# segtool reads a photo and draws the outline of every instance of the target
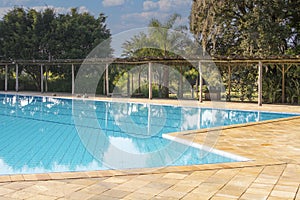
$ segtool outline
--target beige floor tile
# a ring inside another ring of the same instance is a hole
[[[92,185],[97,182],[96,180],[86,179],[76,179],[78,180],[74,180],[73,179],[72,184],[82,185],[84,186],[88,186]]]
[[[0,196],[0,200],[19,200],[15,198],[12,198],[5,196]]]
[[[137,180],[150,181],[158,180],[159,179],[163,176],[164,176],[164,173],[161,173],[157,174],[151,174],[141,175],[133,177],[134,178]]]
[[[282,191],[278,190],[273,190],[270,195],[270,196],[275,197],[285,198],[289,198],[293,199],[295,196],[295,192]]]
[[[3,195],[4,195],[15,192],[16,190],[3,187],[0,187],[0,196]]]
[[[186,195],[188,192],[181,191],[171,190],[173,189],[170,189],[166,190],[160,193],[159,196],[168,197],[178,198],[179,199]]]
[[[11,189],[15,190],[19,190],[23,189],[27,187],[29,187],[35,184],[32,182],[26,182],[22,181],[20,182],[12,182],[2,186],[2,187]]]
[[[38,180],[37,176],[34,174],[24,174],[23,177],[25,181],[34,181]]]
[[[268,195],[260,194],[245,193],[239,198],[242,200],[266,200],[268,197]]]
[[[124,197],[128,195],[129,193],[130,195],[130,192],[121,190],[111,189],[112,190],[108,190],[102,193],[102,195],[106,196],[110,196],[115,198],[119,198],[119,199]]]
[[[203,193],[196,193],[193,192],[189,193],[181,199],[186,200],[207,200],[212,198],[213,194],[211,193],[201,192]]]
[[[239,198],[233,198],[229,196],[215,196],[210,199],[211,200],[236,200]]]
[[[134,192],[135,194],[136,192],[142,194],[146,195],[145,194],[149,195],[147,194],[152,195],[156,195],[160,193],[166,189],[164,188],[160,188],[146,187],[146,186],[139,189]]]
[[[67,199],[78,200],[86,200],[91,198],[96,195],[94,194],[88,193],[84,191],[80,190],[81,191],[77,191],[70,194],[66,196]]]
[[[35,194],[35,195],[31,197],[26,199],[27,200],[55,200],[58,198],[56,197],[43,195]]]
[[[150,199],[153,200],[178,200],[178,198],[174,197],[169,196],[171,197],[161,196],[157,195],[159,196],[156,196]]]
[[[162,177],[164,178],[175,179],[179,179],[179,180],[183,179],[189,175],[177,173],[168,173],[164,176]]]
[[[58,185],[59,186],[48,186],[46,191],[42,191],[44,192],[42,194],[50,196],[62,197],[67,196],[79,190],[83,189],[83,187],[78,185],[72,184],[64,184],[63,187]]]
[[[3,182],[10,182],[11,180],[10,176],[0,176],[0,183]]]
[[[30,193],[37,194],[49,191],[49,188],[45,186],[41,185],[33,185],[29,187],[27,187],[21,190],[24,192]]]
[[[275,197],[270,196],[269,198],[268,196],[268,200],[291,200],[291,198]]]
[[[152,198],[156,195],[154,194],[148,193],[148,194],[136,192],[132,192],[134,193],[131,193],[123,198],[121,199],[128,200],[147,200]]]
[[[120,200],[120,198],[116,197],[109,196],[103,195],[98,195],[94,196],[88,199],[91,200]]]
[[[24,181],[24,179],[23,175],[14,175],[10,176],[11,181]]]
[[[298,187],[297,186],[293,186],[279,185],[277,184],[274,188],[274,190],[283,191],[291,192],[296,193],[298,189]]]
[[[271,193],[272,189],[270,188],[251,188],[253,187],[249,188],[246,190],[246,193],[252,194],[256,194],[267,195],[267,196]]]
[[[186,186],[193,187],[193,188],[198,186],[203,182],[196,180],[184,180],[186,179],[182,180],[176,183],[176,185],[181,186]]]
[[[274,178],[275,179],[271,178],[273,179],[269,178],[268,179],[266,178],[260,178],[260,177],[256,179],[255,182],[255,183],[266,184],[276,184],[278,181],[278,179]]]
[[[89,186],[81,190],[81,191],[85,191],[84,192],[97,195],[102,193],[108,190],[109,190],[109,188],[98,185],[93,185]]]
[[[146,185],[141,188],[153,188],[160,189],[164,189],[164,190],[169,188],[175,184],[162,183],[160,182],[151,182]]]
[[[296,200],[300,200],[300,184],[296,195]]]
[[[120,184],[128,181],[128,178],[124,177],[126,178],[118,177],[110,177],[112,178],[108,178],[102,182],[107,182],[111,183]]]
[[[37,194],[25,192],[21,190],[22,191],[18,191],[4,195],[4,197],[12,198],[21,199],[27,199],[35,196]]]
[[[134,179],[131,180],[121,184],[120,187],[122,187],[131,188],[136,190],[143,187],[151,182],[149,181],[145,181]]]
[[[274,184],[270,184],[256,183],[254,181],[254,184],[253,182],[249,188],[258,189],[267,189],[272,190],[274,186]]]

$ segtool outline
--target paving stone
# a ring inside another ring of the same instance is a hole
[[[18,191],[11,193],[9,193],[5,195],[3,196],[5,197],[19,199],[27,199],[35,196],[37,194],[25,192],[21,190],[22,191]]]
[[[86,200],[91,198],[96,195],[89,193],[88,193],[84,191],[80,190],[82,191],[77,191],[70,194],[66,196],[67,199],[78,200]]]
[[[98,195],[94,196],[88,199],[91,200],[120,200],[120,198],[116,197],[109,196],[103,195]]]
[[[108,190],[102,193],[102,195],[106,196],[110,196],[116,198],[122,198],[129,194],[130,192],[125,191],[121,190],[110,189],[112,190]]]
[[[273,190],[270,195],[270,196],[275,197],[285,198],[289,198],[293,199],[295,196],[295,192],[281,191],[277,190]]]
[[[56,197],[43,195],[35,194],[34,196],[26,199],[27,200],[55,200],[58,198]]]
[[[264,200],[268,199],[268,196],[263,195],[259,194],[256,194],[246,193],[240,197],[240,200],[255,200],[253,199],[258,200]]]
[[[156,195],[155,194],[147,193],[148,194],[138,192],[134,192],[124,197],[123,200],[137,200],[135,199],[142,200],[147,200],[152,198]]]
[[[163,177],[163,178],[176,179],[183,179],[188,176],[186,174],[174,173],[168,173],[164,176]]]
[[[16,190],[11,189],[3,187],[0,187],[0,197],[2,195],[6,195],[6,194],[15,192]]]
[[[23,182],[12,182],[2,186],[2,188],[7,188],[15,190],[19,190],[23,189],[27,187],[29,187],[35,184],[31,182],[25,182],[21,181]]]

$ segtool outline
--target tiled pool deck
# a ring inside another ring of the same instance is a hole
[[[214,130],[195,131],[180,133],[171,134],[182,139],[205,144],[214,144],[214,148],[252,159],[252,161],[246,162],[178,167],[170,167],[153,170],[143,169],[127,171],[100,171],[73,173],[61,173],[30,175],[0,176],[0,199],[102,199],[293,199],[300,200],[300,116],[284,120],[275,120],[270,122],[253,124],[245,126],[238,126],[219,130]],[[259,108],[256,104],[226,103],[224,107],[228,108],[251,110],[261,110],[300,113],[300,106],[272,105],[264,105]],[[151,102],[157,103],[178,104],[178,101],[152,100]],[[211,106],[210,101],[198,105],[205,107]],[[188,101],[183,103],[188,105],[193,103]],[[213,106],[224,106],[224,104],[217,104]],[[141,99],[131,100],[132,101],[141,101]],[[144,103],[149,100],[142,100]]]

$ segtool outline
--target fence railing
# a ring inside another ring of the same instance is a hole
[[[153,99],[153,84],[160,84],[153,82],[153,65],[160,64],[171,66],[178,66],[189,69],[194,68],[198,76],[192,80],[191,98],[198,98],[200,102],[208,98],[205,93],[207,89],[204,87],[205,81],[202,76],[201,67],[207,63],[213,63],[219,68],[224,86],[225,85],[226,91],[214,98],[220,99],[220,95],[228,101],[255,101],[261,106],[263,102],[278,103],[295,103],[300,104],[300,58],[296,57],[291,58],[224,58],[202,59],[191,59],[187,60],[180,58],[171,59],[163,58],[159,59],[155,58],[133,59],[114,59],[110,58],[104,59],[96,59],[82,60],[72,59],[47,61],[45,60],[28,60],[0,61],[0,90],[8,91],[13,89],[18,92],[26,87],[20,87],[20,76],[30,73],[37,83],[40,92],[48,92],[49,88],[48,82],[52,72],[61,69],[68,83],[66,85],[70,86],[70,93],[75,95],[75,79],[80,65],[85,64],[101,65],[105,67],[105,72],[100,84],[101,86],[101,93],[108,96],[113,94],[112,90],[114,79],[110,74],[110,69],[116,66],[120,68],[125,67],[129,69],[132,66],[142,66],[145,68],[143,81],[148,83],[148,93],[147,98]],[[127,95],[134,92],[133,90],[134,74],[128,72],[127,79]],[[182,88],[182,81],[178,81],[178,88]],[[23,84],[28,85],[33,84],[25,81]],[[177,98],[183,96],[179,91]],[[56,88],[51,88],[54,93]],[[57,76],[59,77],[59,72],[56,72]],[[139,73],[139,79],[141,78]]]

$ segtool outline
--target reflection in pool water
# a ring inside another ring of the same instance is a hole
[[[162,138],[162,134],[174,132],[207,128],[223,125],[238,124],[263,120],[293,116],[293,115],[273,113],[236,111],[230,110],[219,110],[207,108],[180,107],[145,104],[77,100],[42,97],[0,95],[0,174],[38,173],[49,172],[96,170],[111,169],[144,168],[161,167],[171,165],[186,165],[225,162],[232,162],[236,160],[200,150]]]

